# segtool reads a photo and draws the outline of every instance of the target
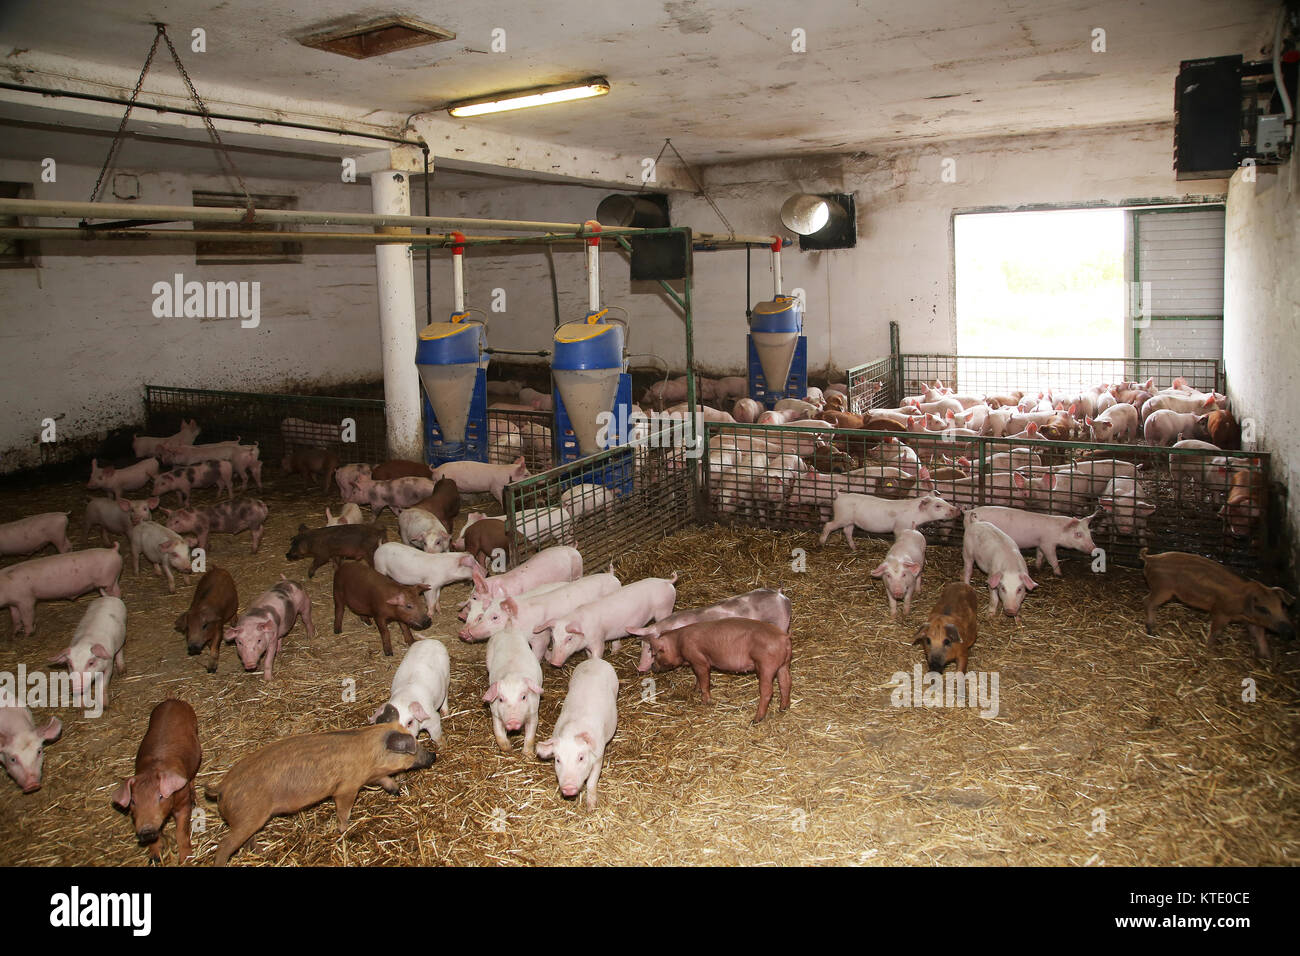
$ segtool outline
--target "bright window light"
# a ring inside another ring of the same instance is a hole
[[[1125,354],[1125,301],[1124,296],[1125,212],[1117,208],[957,215],[954,219],[957,340],[957,354],[1122,358]]]

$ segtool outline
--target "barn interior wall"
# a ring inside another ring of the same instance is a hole
[[[1296,266],[1300,250],[1300,164],[1293,161],[1283,167],[1257,169],[1254,182],[1247,182],[1240,171],[1231,179],[1227,204],[1225,260],[1225,370],[1233,409],[1244,422],[1252,419],[1259,448],[1272,454],[1274,477],[1292,491],[1287,497],[1287,519],[1292,545],[1292,567],[1300,567],[1300,507],[1294,488],[1300,469],[1300,269]]]
[[[35,268],[0,268],[0,298],[5,304],[0,363],[6,414],[0,418],[0,471],[15,471],[47,460],[37,442],[43,419],[54,418],[59,444],[48,460],[69,458],[92,446],[110,430],[143,420],[143,383],[258,391],[378,379],[381,373],[373,252],[368,245],[355,252],[331,245],[309,252],[300,263],[198,266],[190,243],[45,243]],[[244,329],[239,319],[159,318],[153,315],[153,285],[179,274],[189,280],[260,281],[260,325]],[[254,193],[296,195],[300,209],[371,211],[370,187],[366,181],[351,185],[251,178],[247,184]],[[86,200],[99,169],[58,162],[56,183],[41,183],[37,164],[0,161],[0,180],[34,183],[34,198]],[[165,171],[121,170],[139,175],[141,203],[191,205],[193,189],[231,191],[224,180]],[[38,225],[67,226],[67,221],[47,220]]]
[[[1172,167],[1172,127],[1158,124],[1112,130],[1089,130],[960,143],[877,154],[784,159],[713,166],[702,172],[709,192],[737,233],[765,234],[780,229],[778,210],[786,197],[797,192],[854,192],[858,210],[858,243],[854,249],[816,252],[787,249],[782,256],[784,291],[805,290],[810,369],[842,369],[888,352],[888,323],[899,321],[904,351],[952,351],[954,342],[951,218],[954,210],[1033,204],[1074,204],[1224,195],[1224,181],[1176,182]],[[504,289],[506,311],[490,315],[493,341],[521,348],[545,348],[553,325],[552,289],[547,256],[534,249],[499,255],[473,249],[467,263],[470,304],[489,310],[493,289]],[[708,372],[740,372],[744,361],[744,252],[698,252],[694,287],[697,362]],[[437,190],[435,176],[433,208],[456,215],[579,221],[592,217],[606,190],[576,186],[523,185],[500,189]],[[635,352],[654,352],[676,370],[684,366],[684,340],[680,315],[654,283],[630,283],[622,252],[603,253],[603,303],[627,308],[632,326],[630,348]],[[555,269],[561,319],[569,321],[586,310],[586,287],[580,246],[556,246]],[[727,231],[715,212],[698,195],[672,195],[672,222],[702,231]],[[770,254],[755,249],[751,267],[753,303],[772,297]],[[435,312],[450,295],[442,287],[447,271],[434,263]],[[944,182],[945,159],[951,159],[955,182]]]
[[[377,378],[381,371],[372,252],[318,246],[297,265],[196,266],[190,246],[47,245],[36,269],[0,269],[0,291],[9,307],[0,362],[11,412],[0,425],[0,470],[9,471],[43,461],[36,441],[43,418],[58,418],[60,456],[74,453],[110,429],[140,421],[143,382],[167,382],[201,387],[279,390]],[[775,232],[780,204],[792,191],[854,192],[859,209],[858,245],[852,250],[783,253],[784,288],[805,290],[811,369],[841,369],[886,352],[889,321],[900,322],[904,350],[947,351],[953,348],[951,217],[954,210],[1037,203],[1082,203],[1222,192],[1221,182],[1175,183],[1168,125],[1077,131],[881,153],[759,161],[709,167],[701,172],[709,191],[736,232]],[[579,318],[587,309],[582,247],[569,244],[501,252],[471,248],[466,267],[468,305],[487,311],[493,344],[522,350],[547,348],[553,323],[551,257],[561,320]],[[697,253],[694,283],[697,362],[709,372],[740,372],[744,362],[745,253]],[[439,190],[435,174],[431,207],[439,214],[581,222],[592,216],[607,188],[537,183]],[[607,250],[602,256],[603,303],[627,309],[636,364],[682,368],[685,361],[682,319],[655,282],[630,282],[625,253]],[[154,318],[152,285],[180,273],[188,279],[261,281],[263,322],[257,329],[242,329],[236,319]],[[285,180],[250,180],[252,191],[297,195],[302,209],[370,210],[369,186]],[[141,202],[188,204],[194,188],[226,189],[221,181],[172,171],[129,170],[140,175]],[[61,162],[57,184],[34,183],[37,198],[84,199],[92,187],[96,169]],[[704,231],[726,231],[714,210],[699,196],[673,194],[673,221]],[[440,251],[433,262],[433,312],[437,318],[451,310],[449,257]],[[769,253],[752,252],[751,303],[771,297]],[[33,181],[34,164],[0,161],[0,179]],[[417,262],[415,299],[422,312],[425,270]],[[955,182],[944,182],[944,159],[951,159]],[[423,198],[416,188],[411,201],[418,211]]]

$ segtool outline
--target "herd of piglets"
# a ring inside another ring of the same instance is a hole
[[[546,547],[502,573],[488,573],[510,546],[505,519],[474,511],[456,532],[462,495],[489,495],[501,504],[506,486],[528,476],[525,455],[546,437],[511,424],[493,432],[494,453],[510,463],[452,462],[433,469],[419,462],[348,463],[324,447],[290,445],[280,464],[283,480],[300,475],[306,489],[337,487],[343,505],[326,509],[324,527],[299,526],[284,555],[288,562],[310,559],[307,577],[331,563],[335,635],[349,612],[377,629],[384,655],[393,656],[390,625],[396,623],[406,645],[388,694],[364,727],[281,738],[242,758],[206,790],[229,828],[215,852],[218,866],[248,845],[269,819],[333,798],[341,833],[360,790],[375,784],[396,794],[395,775],[430,767],[444,742],[443,719],[450,715],[450,657],[443,639],[416,634],[432,627],[444,587],[468,582],[471,591],[458,607],[465,642],[486,641],[484,703],[497,747],[509,753],[513,734],[522,734],[524,755],[552,762],[560,795],[594,806],[607,747],[617,731],[619,679],[604,655],[628,638],[640,640],[639,673],[691,667],[703,703],[710,703],[713,672],[756,674],[758,701],[752,722],[764,721],[775,695],[783,712],[792,702],[792,604],[781,590],[761,588],[700,608],[677,611],[677,575],[623,582],[610,569],[586,574],[581,553],[566,542]],[[796,456],[740,435],[724,440],[709,464],[721,476],[746,466],[763,474],[740,492],[723,493],[724,510],[742,510],[760,499],[813,503],[830,511],[820,541],[841,530],[851,551],[854,531],[894,535],[890,549],[869,574],[883,583],[891,619],[909,616],[926,567],[924,525],[962,519],[963,581],[945,584],[916,639],[931,670],[966,669],[977,638],[979,593],[969,584],[976,567],[984,574],[989,613],[1019,618],[1025,598],[1037,588],[1022,551],[1061,576],[1059,549],[1094,552],[1090,526],[1102,516],[1138,527],[1145,512],[1139,473],[1114,458],[1045,471],[1029,449],[928,470],[901,437],[883,444],[866,465],[816,434],[825,425],[903,432],[949,429],[970,434],[1147,442],[1228,449],[1241,440],[1221,395],[1195,392],[1180,381],[1158,393],[1151,382],[1103,386],[1058,402],[1050,395],[959,396],[933,382],[899,408],[853,415],[843,385],[763,407],[746,396],[744,379],[701,380],[701,401],[734,401],[732,413],[705,407],[709,421],[809,426]],[[174,436],[135,438],[136,464],[122,467],[92,463],[87,506],[82,537],[97,529],[104,547],[72,551],[65,512],[41,514],[0,526],[0,554],[29,555],[51,546],[57,553],[0,569],[0,605],[10,607],[15,633],[35,633],[35,604],[99,590],[67,648],[50,663],[67,667],[78,685],[99,674],[104,684],[125,670],[126,606],[120,597],[121,536],[129,543],[136,575],[143,556],[172,591],[216,535],[250,534],[251,551],[258,552],[269,510],[260,499],[234,496],[233,480],[262,487],[258,446],[233,441],[196,446],[200,426],[188,420]],[[310,591],[284,575],[240,610],[237,581],[224,567],[206,568],[187,607],[173,627],[213,674],[222,643],[235,643],[242,667],[273,681],[275,662],[299,620],[307,641],[315,639]],[[130,777],[113,794],[152,863],[160,861],[165,823],[174,818],[179,861],[192,855],[189,827],[202,751],[196,712],[184,700],[169,698],[154,707]],[[1156,608],[1173,598],[1210,613],[1212,644],[1229,623],[1245,624],[1261,657],[1270,653],[1266,633],[1292,637],[1288,592],[1237,577],[1214,561],[1178,552],[1150,555],[1144,549],[1147,631],[1154,634]],[[0,755],[24,794],[40,787],[43,748],[64,732],[57,718],[38,727],[29,711],[0,703]],[[600,507],[610,492],[599,485],[575,485],[551,513],[516,515],[516,531],[532,540],[534,528]],[[1042,486],[1084,489],[1099,500],[1099,511],[1081,518],[1016,508]],[[539,741],[539,704],[545,685],[544,662],[557,669],[581,651],[552,733]],[[1224,465],[1225,520],[1248,528],[1257,488]],[[684,379],[652,386],[641,404],[671,411],[687,398]],[[494,385],[498,407],[550,408],[550,395]],[[962,507],[962,492],[975,481],[1008,494],[1004,504]],[[395,513],[399,542],[377,522],[386,510]],[[214,488],[217,501],[194,505],[191,495]],[[312,424],[293,420],[296,435]],[[160,506],[173,493],[179,507]]]

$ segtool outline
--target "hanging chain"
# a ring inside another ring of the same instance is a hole
[[[138,78],[110,148],[95,184],[90,199],[91,203],[97,201],[105,176],[121,146],[122,138],[126,125],[137,98],[141,90],[145,77],[149,70],[163,32],[160,25],[158,31],[155,36],[141,72]]]
[[[184,80],[192,99],[198,108],[219,158],[224,159],[237,182],[246,202],[250,222],[253,210],[253,202],[242,176],[239,172],[233,159],[222,142],[206,106],[195,87],[163,25],[158,24],[159,32],[165,41],[180,74]]]
[[[217,131],[205,103],[195,87],[162,23],[155,23],[157,32],[105,160],[95,184],[90,201],[94,202],[98,200],[106,174],[120,150],[125,128],[157,51],[159,40],[165,41],[174,62],[202,118],[219,161],[223,161],[227,171],[237,182],[246,203],[246,222],[252,222],[254,204],[242,176]]]

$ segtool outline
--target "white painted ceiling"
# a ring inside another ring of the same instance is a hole
[[[1057,0],[780,0],[670,0],[663,2],[533,0],[461,3],[398,2],[359,5],[351,0],[202,0],[6,0],[0,7],[0,74],[11,82],[39,83],[40,75],[24,72],[43,54],[72,58],[82,79],[113,83],[133,79],[153,38],[152,20],[166,21],[201,92],[207,83],[245,89],[252,104],[280,97],[339,105],[357,119],[437,110],[454,100],[603,73],[611,81],[612,93],[600,99],[473,120],[486,128],[570,145],[653,156],[666,136],[695,164],[801,153],[869,151],[899,144],[1172,119],[1174,78],[1181,59],[1238,53],[1254,59],[1271,39],[1275,0],[1114,0],[1089,4]],[[456,39],[361,62],[300,46],[294,38],[341,19],[393,13],[414,16],[455,32]],[[208,53],[189,52],[188,33],[196,26],[206,30]],[[494,27],[506,30],[507,53],[489,53]],[[1105,29],[1106,53],[1091,52],[1093,28]],[[807,53],[791,52],[791,33],[806,31]],[[169,61],[154,68],[173,75]]]

